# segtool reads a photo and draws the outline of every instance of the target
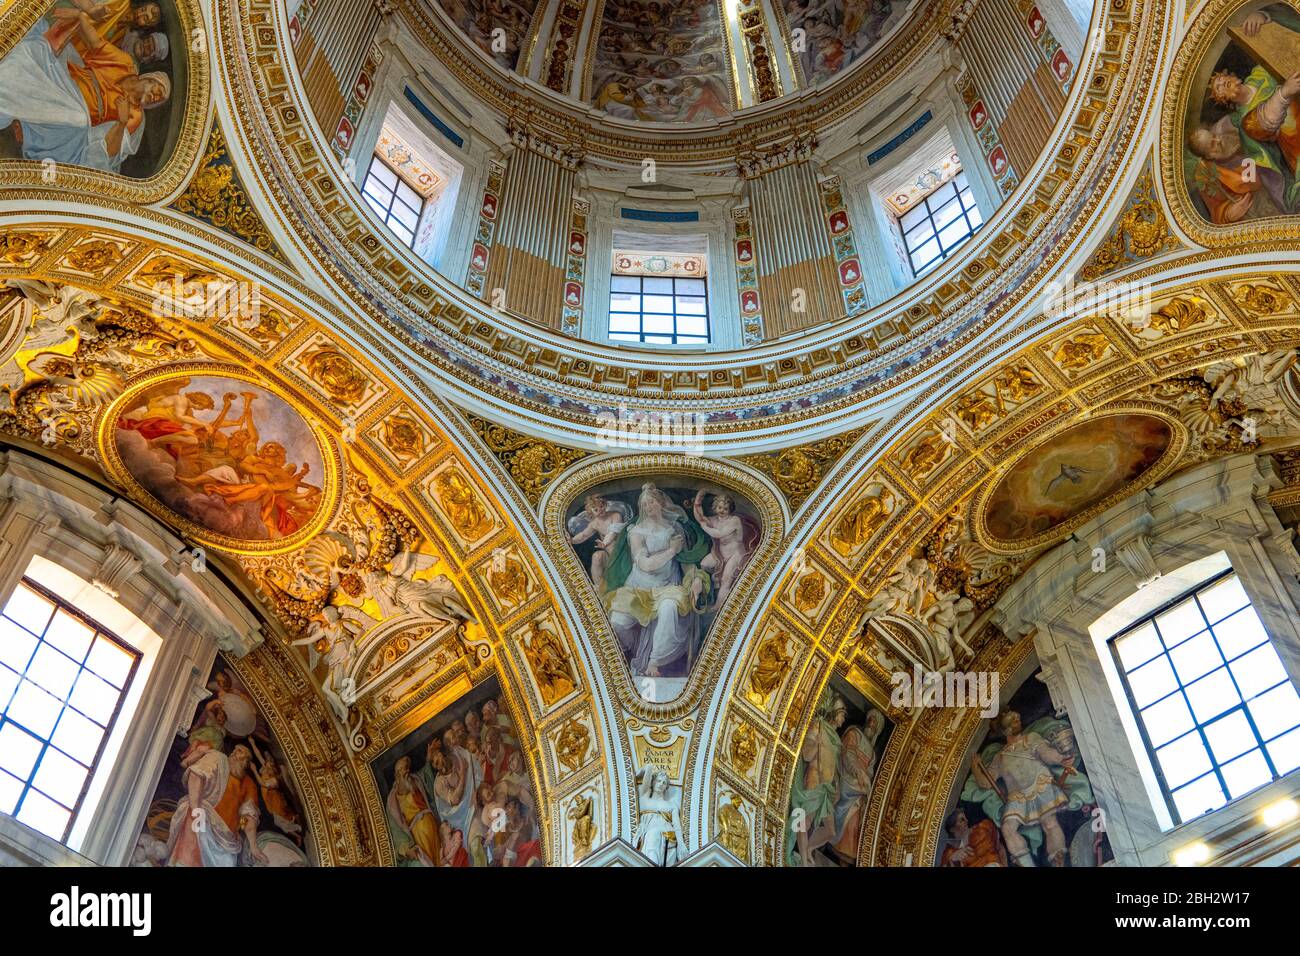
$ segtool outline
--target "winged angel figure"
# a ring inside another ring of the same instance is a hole
[[[263,579],[269,596],[285,620],[304,636],[291,643],[308,646],[313,668],[323,656],[328,669],[323,689],[337,715],[346,724],[348,708],[355,702],[356,687],[350,672],[361,637],[377,624],[406,616],[414,621],[433,620],[455,623],[463,648],[465,624],[478,621],[445,574],[418,580],[415,575],[437,564],[438,557],[417,551],[424,534],[399,510],[370,495],[365,498],[372,514],[364,517],[354,505],[357,532],[352,537],[333,531],[323,532],[304,549],[303,566],[291,591],[269,576]],[[380,614],[374,617],[359,606],[373,598]],[[356,604],[341,602],[350,597]]]

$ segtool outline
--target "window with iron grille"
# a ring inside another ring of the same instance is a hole
[[[898,223],[914,276],[920,276],[938,264],[975,232],[983,222],[965,173],[964,171],[920,200],[915,207],[899,218]]]
[[[0,613],[0,811],[63,843],[67,840],[138,665],[140,653],[50,591],[24,577]]]
[[[668,345],[706,345],[710,339],[709,311],[706,280],[698,278],[664,277],[615,274],[611,276],[609,319],[609,340]]]
[[[407,247],[413,248],[416,232],[425,204],[424,198],[407,184],[377,153],[372,159],[362,190],[365,200],[388,227]]]
[[[1300,697],[1236,573],[1230,569],[1141,619],[1108,642],[1156,774],[1175,823],[1183,823],[1217,809],[1300,767]]]

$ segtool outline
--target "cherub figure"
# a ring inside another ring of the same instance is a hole
[[[586,497],[583,511],[569,519],[567,540],[569,544],[575,546],[595,538],[595,549],[591,559],[590,576],[598,591],[604,591],[604,575],[619,535],[631,519],[630,508],[621,502],[609,501],[599,494],[591,494]]]
[[[713,549],[700,561],[700,567],[711,575],[717,583],[713,608],[721,607],[732,590],[739,575],[753,553],[757,538],[757,529],[736,513],[733,499],[725,493],[715,494],[710,508],[711,516],[705,516],[703,508],[705,491],[699,490],[696,495],[693,504],[694,519],[713,540]]]

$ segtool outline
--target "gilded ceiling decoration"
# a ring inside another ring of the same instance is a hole
[[[1249,450],[1275,454],[1288,481],[1299,428],[1300,288],[1280,241],[1292,235],[1286,138],[1249,137],[1274,91],[1289,15],[1276,4],[1208,4],[1194,17],[1161,113],[1158,176],[1141,133],[1165,83],[1166,5],[1111,3],[1041,165],[977,242],[895,302],[794,340],[763,344],[758,321],[745,352],[669,359],[561,339],[472,302],[396,247],[360,214],[285,52],[291,36],[279,3],[217,4],[220,61],[195,69],[207,51],[171,43],[172,107],[146,109],[137,152],[42,184],[35,138],[0,140],[15,210],[0,236],[0,429],[7,441],[95,475],[162,521],[183,545],[175,560],[212,560],[267,617],[266,642],[245,656],[219,658],[212,691],[171,753],[137,848],[154,863],[184,813],[180,763],[222,764],[267,806],[247,850],[279,864],[570,865],[621,840],[654,863],[673,864],[712,844],[740,863],[793,865],[978,864],[999,858],[988,831],[1005,823],[1000,793],[1017,782],[1001,751],[1029,731],[1070,757],[1073,729],[1046,702],[1030,635],[1003,632],[996,602],[1038,556],[1120,500],[1193,464]],[[380,5],[376,17],[401,17],[484,105],[527,117],[529,142],[614,163],[654,156],[710,168],[777,161],[868,102],[941,30],[952,3],[916,7],[914,30],[900,30],[900,3],[739,5],[778,16],[740,24],[760,112],[730,119],[742,87],[723,8],[605,3],[591,57],[539,50],[535,8],[470,3]],[[1018,720],[892,703],[889,675],[913,667],[1032,674],[1010,697]],[[666,405],[701,412],[708,454],[588,450],[599,412]],[[1098,242],[1082,278],[1126,274],[1153,287],[1137,305],[1024,315],[1065,256]],[[1063,785],[1062,832],[1012,850],[1039,863],[1107,863],[1111,849],[1085,824],[1096,802],[1084,766]],[[823,89],[798,104],[756,58],[797,29],[822,40],[796,69]],[[579,103],[503,83],[463,35],[499,65],[573,92],[575,62],[594,69],[584,95],[609,115],[595,119]],[[0,28],[0,43],[38,64],[34,8]],[[1279,257],[1267,270],[1180,246],[1172,226],[1199,242]],[[249,152],[242,182],[207,93],[210,77],[223,87],[217,108]],[[1257,181],[1236,181],[1210,138],[1254,158]],[[167,0],[164,36],[200,24],[197,5]],[[559,3],[554,35],[576,45],[584,6]],[[283,272],[278,249],[291,233],[306,254],[301,278]],[[261,282],[233,266],[246,244],[268,253]],[[713,23],[696,42],[662,30],[686,16]],[[31,205],[57,197],[77,205],[33,222]],[[699,130],[639,130],[635,120],[703,124]],[[455,399],[499,411],[500,421],[453,410]],[[215,849],[186,836],[180,851],[202,860]],[[1128,198],[1107,188],[1139,173]],[[168,202],[186,221],[140,204]]]
[[[1235,239],[1295,236],[1296,153],[1291,144],[1296,106],[1281,88],[1294,69],[1294,53],[1300,32],[1300,16],[1288,3],[1257,2],[1208,4],[1198,12],[1179,51],[1173,70],[1174,84],[1163,102],[1161,124],[1162,177],[1170,187],[1170,205],[1176,221],[1193,239],[1207,245],[1226,245]]]
[[[999,370],[966,385],[895,444],[853,490],[836,498],[755,628],[730,683],[728,727],[713,746],[720,764],[714,806],[738,793],[777,844],[766,861],[815,865],[852,859],[853,839],[830,824],[800,831],[787,825],[799,807],[812,811],[801,790],[817,773],[803,763],[811,737],[867,727],[862,718],[851,720],[850,688],[880,704],[888,700],[890,672],[910,667],[941,668],[947,660],[971,672],[1024,655],[989,624],[988,610],[1029,561],[1055,538],[1130,491],[1113,492],[1128,477],[1134,488],[1200,460],[1300,437],[1300,420],[1290,393],[1300,336],[1292,279],[1245,275],[1231,280],[1208,280],[1160,296],[1139,317],[1084,319],[999,364]],[[900,757],[861,750],[860,767],[876,767],[874,799],[885,807],[863,831],[858,860],[878,864],[937,858],[947,797],[962,763],[941,740],[968,741],[979,723],[959,713],[925,710],[899,730]],[[1027,529],[1048,528],[1016,545],[986,539],[984,506],[1002,482],[1017,481],[1017,468],[1043,479],[1040,494],[1063,499],[1022,518]],[[1068,450],[1084,430],[1109,420],[1131,422],[1149,437],[1130,440],[1122,455],[1141,459],[1104,468],[1094,440],[1075,464]],[[1074,341],[1089,343],[1083,353],[1060,348]],[[1020,716],[1026,726],[1039,718],[1028,711]],[[1096,847],[1066,848],[1077,855]]]
[[[208,144],[199,169],[184,192],[170,204],[172,208],[225,232],[280,260],[284,257],[256,211],[251,205],[246,191],[230,158],[227,145],[219,124],[214,122]]]
[[[1090,283],[1137,263],[1165,252],[1183,248],[1181,242],[1171,233],[1155,188],[1152,169],[1152,162],[1148,161],[1121,210],[1120,217],[1102,242],[1079,271],[1080,278]]]
[[[165,521],[203,558],[238,570],[277,628],[267,647],[235,668],[259,694],[265,693],[264,664],[295,681],[326,709],[318,711],[321,731],[337,743],[319,747],[316,758],[358,771],[483,682],[496,679],[495,705],[519,731],[549,739],[548,711],[564,722],[585,721],[590,737],[573,783],[589,786],[602,741],[586,709],[590,685],[562,620],[551,608],[536,565],[495,502],[424,411],[429,399],[404,393],[361,356],[269,294],[241,299],[228,291],[246,279],[126,235],[63,225],[13,230],[3,244],[5,343],[0,427],[11,437],[82,460]],[[383,794],[390,781],[364,778],[341,804],[349,830],[322,854],[322,861],[394,860],[405,850],[384,825]],[[559,852],[552,820],[535,814],[558,774],[545,746],[514,750],[521,787],[505,805],[534,849],[508,866],[544,861]],[[503,864],[505,850],[469,846],[465,852]],[[315,789],[302,797],[314,809],[325,796]]]
[[[546,486],[575,463],[588,456],[587,452],[562,446],[536,437],[524,435],[471,414],[465,413],[474,430],[508,471],[532,505],[537,506]]]
[[[805,445],[774,452],[745,456],[740,460],[770,477],[786,498],[792,513],[804,503],[835,464],[871,426],[867,425],[848,432]]]
[[[282,208],[322,226],[302,229],[303,238],[344,287],[362,277],[376,292],[357,304],[370,323],[411,340],[413,353],[475,394],[488,393],[529,420],[577,437],[589,434],[596,416],[627,401],[630,411],[653,407],[667,392],[698,402],[706,435],[752,432],[761,426],[789,428],[796,419],[806,423],[810,408],[823,418],[845,414],[939,364],[983,329],[996,327],[1066,248],[1103,193],[1094,186],[1108,175],[1109,154],[1097,151],[1132,115],[1087,108],[1078,114],[1079,136],[1062,142],[1043,178],[1050,201],[1028,203],[989,236],[980,256],[946,274],[933,296],[887,318],[867,312],[840,333],[819,333],[817,347],[782,345],[765,347],[761,356],[747,352],[681,359],[682,368],[672,370],[596,347],[577,360],[543,333],[506,331],[486,310],[467,311],[441,295],[433,278],[412,271],[380,234],[357,242],[358,213],[340,211],[354,202],[315,151],[271,149],[270,142],[312,140],[307,110],[266,111],[267,96],[295,95],[284,75],[259,71],[278,35],[248,27],[247,17],[275,17],[271,12],[240,7],[241,25],[231,24],[241,59],[258,78],[246,85],[242,70],[229,74],[239,107],[264,117],[269,142],[257,155],[277,168],[265,176]],[[1099,86],[1136,110],[1143,97],[1117,91],[1148,84],[1150,64],[1126,51],[1148,41],[1157,11],[1144,6],[1138,22],[1124,6],[1110,11],[1115,42],[1105,44],[1091,63]],[[583,135],[570,120],[554,126],[543,108],[530,103],[530,134],[562,144],[580,136],[589,157],[600,139]],[[418,9],[402,8],[413,28],[423,34]],[[679,144],[675,155],[688,162],[690,154]],[[746,150],[762,146],[762,141],[748,140]],[[632,152],[637,163],[651,152]],[[279,184],[300,184],[285,192]]]

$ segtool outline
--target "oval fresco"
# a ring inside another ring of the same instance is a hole
[[[100,448],[115,478],[158,504],[197,540],[231,550],[262,551],[288,549],[317,530],[327,515],[326,503],[334,491],[335,462],[323,454],[320,440],[300,414],[282,397],[256,381],[230,373],[172,372],[130,389],[108,409],[101,431]]]
[[[730,596],[762,537],[761,515],[753,503],[732,491],[695,477],[663,475],[614,480],[592,487],[566,509],[566,536],[595,588],[639,694],[648,702],[665,703],[681,695],[715,618]]]
[[[1078,424],[1057,435],[1017,460],[989,495],[983,508],[983,529],[995,540],[1008,543],[1025,542],[1059,528],[1116,494],[1150,470],[1163,456],[1174,439],[1172,425],[1161,418],[1140,414],[1116,414]]]

